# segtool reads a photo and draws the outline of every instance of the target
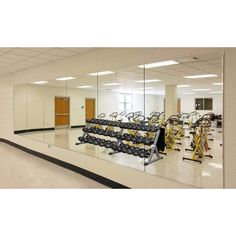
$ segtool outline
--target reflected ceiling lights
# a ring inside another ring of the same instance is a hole
[[[218,75],[214,74],[201,74],[203,75],[198,75],[184,76],[184,78],[192,79],[203,78],[207,78],[218,77]]]
[[[138,67],[140,68],[144,68],[145,66],[145,69],[159,67],[172,65],[177,64],[179,64],[179,62],[171,60],[166,60],[168,61],[164,61],[152,63],[143,65],[139,65]]]
[[[212,89],[208,89],[202,88],[204,89],[193,89],[193,91],[210,91]]]
[[[106,86],[110,86],[123,85],[120,83],[107,83],[102,85]]]
[[[220,91],[213,91],[208,93],[212,94],[222,94],[224,92]]]
[[[94,76],[98,76],[105,75],[112,74],[115,72],[109,71],[104,71],[100,72],[91,73],[88,75]]]
[[[189,95],[196,94],[194,92],[191,92],[187,93],[182,93],[185,95]]]
[[[56,80],[60,81],[64,81],[76,79],[73,77],[63,77],[61,78],[57,78]]]
[[[177,85],[178,88],[183,88],[190,87],[192,85]]]
[[[143,82],[148,83],[155,82],[159,82],[162,80],[155,79],[151,80],[138,80],[134,82],[141,83],[145,83]]]
[[[94,86],[85,85],[83,86],[79,86],[76,88],[90,88]]]
[[[147,87],[143,88],[136,88],[139,90],[150,89],[154,89],[154,87]]]
[[[49,82],[47,81],[37,81],[35,82],[31,83],[33,84],[45,84]]]
[[[223,83],[213,83],[213,85],[223,85]]]

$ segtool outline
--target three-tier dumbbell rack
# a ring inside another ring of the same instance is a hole
[[[109,124],[105,124],[105,126],[111,126],[120,128],[119,134],[121,138],[123,134],[125,130],[130,129],[141,131],[146,131],[153,132],[155,133],[155,137],[153,141],[149,144],[145,144],[146,146],[150,146],[149,152],[147,156],[143,156],[144,160],[144,165],[146,166],[150,164],[160,160],[163,159],[157,147],[158,140],[160,136],[160,132],[161,132],[159,127],[149,127],[145,125],[138,129],[134,128],[136,127],[130,128],[123,128],[128,122],[120,122],[116,121],[118,122],[113,122]],[[113,137],[108,135],[108,136],[116,139],[116,144],[115,148],[109,147],[115,151],[109,153],[109,155],[120,153],[119,149],[118,147],[123,144],[123,141],[131,141],[126,139]],[[99,122],[99,119],[95,119],[95,122],[90,121],[92,120],[88,120],[87,119],[85,128],[88,128],[94,125],[99,124],[103,126],[104,124],[104,120],[101,122]],[[82,138],[85,139],[88,134],[89,136],[89,132],[84,132]],[[85,144],[88,142],[81,141],[78,143],[75,144],[77,145]],[[98,135],[103,135],[101,134],[95,134]],[[106,122],[109,123],[109,121]],[[132,146],[129,147],[132,148]]]

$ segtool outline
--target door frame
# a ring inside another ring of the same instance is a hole
[[[57,129],[70,128],[71,126],[71,109],[70,105],[71,107],[71,101],[70,103],[71,99],[70,96],[61,96],[58,95],[54,96],[54,128]],[[67,125],[60,126],[56,126],[56,120],[55,105],[55,99],[57,98],[65,98],[69,100],[69,124]]]

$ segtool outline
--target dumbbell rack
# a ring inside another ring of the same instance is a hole
[[[157,147],[157,143],[161,132],[159,128],[158,127],[155,131],[155,138],[152,144],[149,145],[145,144],[146,146],[150,146],[150,153],[146,156],[144,156],[144,166],[146,166],[159,160],[163,159],[163,158],[160,154]],[[117,125],[112,124],[114,125],[111,126],[120,128],[120,129],[119,133],[121,137],[124,133],[124,130],[127,128],[123,128],[119,127],[118,122]],[[117,139],[116,144],[118,148],[121,144],[123,144],[124,139],[120,139],[115,137],[111,137]],[[91,124],[97,124],[95,123],[90,123],[88,120],[85,127],[87,128],[90,127]],[[120,153],[120,151],[114,150],[114,151],[109,153],[109,155]],[[82,141],[78,143],[75,144],[77,145],[86,144],[87,142]],[[89,134],[88,132],[84,132],[82,137],[84,138]],[[142,129],[139,131],[147,131]],[[127,140],[125,141],[129,141],[131,140]],[[156,157],[156,158],[153,157],[157,156]],[[137,129],[132,129],[135,130]],[[124,123],[123,121],[122,123]],[[100,135],[99,133],[98,135]],[[126,154],[128,154],[127,152]]]

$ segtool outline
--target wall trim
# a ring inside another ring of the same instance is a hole
[[[84,125],[75,125],[71,126],[71,128],[82,128],[86,126]]]
[[[18,130],[14,131],[14,134],[26,133],[30,132],[45,131],[55,130],[55,128],[54,127],[51,127],[47,128],[42,128],[30,129]]]
[[[123,185],[110,179],[106,178],[102,176],[89,171],[82,168],[55,158],[39,152],[33,150],[25,147],[6,139],[2,138],[0,138],[0,142],[7,144],[32,155],[55,164],[72,171],[82,175],[97,182],[102,184],[111,188],[118,189],[129,189],[129,187]]]

